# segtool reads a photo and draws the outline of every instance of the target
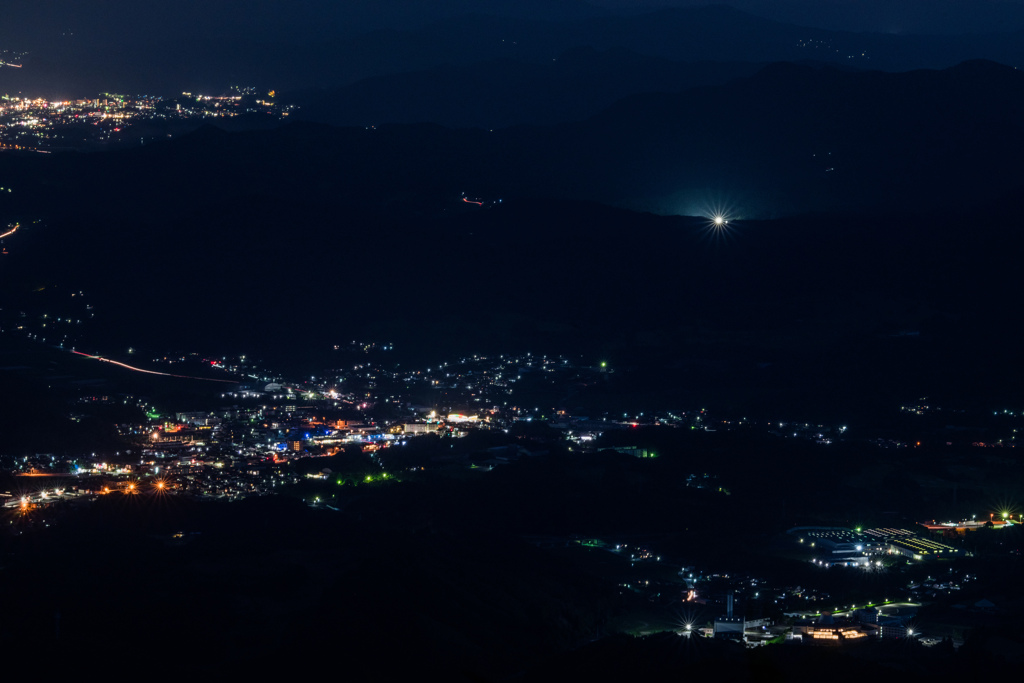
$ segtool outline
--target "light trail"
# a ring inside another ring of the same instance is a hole
[[[3,234],[0,234],[0,240],[14,234],[20,228],[20,224],[15,224],[11,230]]]
[[[98,356],[72,350],[71,353],[99,361],[108,363],[137,372],[161,376],[224,383],[239,384],[239,381],[190,376],[167,373],[144,369],[136,367],[117,361]]]
[[[462,202],[474,204],[482,206],[484,202],[480,201],[474,201],[464,197]]]

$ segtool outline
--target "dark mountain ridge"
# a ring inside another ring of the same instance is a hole
[[[1017,123],[1024,114],[1024,76],[1014,68],[978,60],[945,70],[902,73],[860,72],[793,64],[773,64],[751,77],[676,93],[651,93],[625,98],[589,120],[549,126],[517,126],[502,130],[452,129],[430,124],[383,126],[373,129],[294,124],[275,130],[222,135],[210,130],[179,140],[87,158],[57,155],[47,160],[5,156],[0,179],[21,191],[2,200],[16,213],[47,205],[44,194],[61,188],[75,196],[108,177],[85,169],[135,167],[140,178],[171,164],[179,170],[158,187],[145,186],[125,199],[141,206],[167,187],[190,192],[200,177],[218,186],[273,187],[277,196],[296,197],[331,189],[345,205],[437,208],[439,199],[464,191],[487,196],[531,196],[588,200],[668,214],[707,214],[715,197],[732,216],[749,218],[854,208],[859,211],[932,210],[983,204],[1024,183],[1024,173],[1013,160],[1024,151],[1024,134]]]
[[[338,125],[432,122],[451,127],[503,128],[519,124],[546,125],[588,118],[625,96],[644,92],[663,91],[675,92],[702,85],[718,85],[733,79],[754,74],[762,66],[750,63],[678,63],[644,56],[620,47],[602,52],[588,47],[573,49],[548,62],[536,63],[504,59],[465,65],[445,65],[422,71],[375,77],[339,89],[301,95],[299,118]]]
[[[917,206],[950,207],[959,202],[980,202],[1020,183],[1021,177],[1011,161],[1024,142],[1016,122],[1024,112],[1024,79],[1018,69],[976,60],[946,70],[888,74],[880,72],[848,72],[788,64],[771,65],[751,78],[677,94],[659,93],[628,97],[580,126],[558,128],[555,137],[583,168],[600,168],[614,158],[616,167],[631,169],[608,184],[590,174],[566,174],[562,180],[583,182],[564,191],[575,196],[601,196],[633,207],[665,212],[693,213],[697,200],[685,193],[691,188],[715,188],[734,197],[741,215],[835,208]],[[625,199],[640,196],[658,199],[642,205]]]
[[[223,90],[233,84],[255,85],[280,91],[312,87],[338,87],[371,77],[433,68],[444,64],[467,65],[502,59],[545,64],[571,48],[589,46],[599,50],[620,48],[671,61],[766,62],[812,60],[883,70],[944,68],[968,59],[985,58],[1013,65],[1024,64],[1024,43],[1019,32],[953,36],[907,36],[831,31],[775,22],[723,6],[667,9],[628,16],[575,14],[570,18],[540,20],[535,17],[456,14],[430,25],[404,28],[392,23],[367,32],[327,31],[323,39],[297,38],[288,29],[269,33],[241,28],[184,37],[159,27],[150,32],[127,32],[137,39],[113,44],[96,36],[67,34],[55,41],[40,36],[37,43],[14,46],[31,52],[22,70],[3,69],[2,89],[58,97],[92,96],[103,91],[174,93],[204,89]]]

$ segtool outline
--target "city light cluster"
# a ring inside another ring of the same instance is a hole
[[[185,93],[175,99],[144,95],[130,96],[107,92],[90,99],[52,100],[4,95],[0,98],[0,150],[49,152],[54,150],[88,148],[116,143],[137,144],[173,136],[182,124],[242,116],[269,116],[280,119],[288,116],[295,107],[288,105],[280,105],[272,97],[258,98],[244,89],[235,94],[223,96]]]

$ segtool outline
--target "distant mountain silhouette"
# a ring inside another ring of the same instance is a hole
[[[886,211],[936,210],[979,205],[1024,184],[1024,172],[1015,161],[1024,151],[1024,76],[1017,69],[977,60],[946,70],[903,73],[856,72],[794,64],[773,64],[751,77],[677,93],[651,93],[627,97],[591,119],[549,126],[519,126],[506,129],[451,129],[431,124],[381,126],[374,130],[305,124],[209,139],[214,133],[100,157],[95,161],[70,157],[52,161],[46,182],[76,196],[88,188],[104,194],[102,175],[91,179],[90,165],[116,163],[148,175],[150,166],[181,168],[166,184],[190,193],[202,177],[216,186],[264,188],[285,199],[333,187],[342,206],[355,207],[436,207],[442,198],[465,190],[490,197],[531,196],[594,201],[666,214],[707,214],[715,202],[735,216],[749,218],[831,210]],[[30,185],[9,201],[27,208],[51,203]],[[162,202],[147,185],[127,200],[145,208],[145,201]],[[19,180],[18,162],[1,179]]]
[[[819,0],[732,0],[730,4],[759,15],[787,22],[836,30],[859,31],[899,34],[923,34],[956,35],[968,33],[990,33],[1000,31],[1017,31],[1024,27],[1024,4],[1014,0],[977,0],[967,3],[956,0],[860,0],[856,3],[844,2],[823,2]]]
[[[933,37],[829,31],[773,21],[724,6],[660,10],[624,16],[582,11],[493,15],[454,12],[429,25],[386,24],[361,33],[330,14],[311,35],[308,31],[299,39],[286,21],[277,32],[264,30],[271,25],[267,16],[254,16],[252,29],[219,31],[214,27],[231,25],[224,16],[193,24],[173,22],[143,32],[126,30],[117,42],[92,35],[69,34],[54,42],[42,35],[37,39],[42,47],[18,43],[16,47],[31,51],[24,68],[3,74],[5,91],[25,90],[53,96],[91,96],[100,91],[144,92],[160,94],[224,90],[232,83],[284,90],[347,85],[366,78],[429,69],[445,65],[462,66],[505,60],[546,64],[571,48],[588,46],[601,51],[620,47],[650,57],[682,62],[713,61],[735,63],[809,60],[884,70],[948,67],[965,60],[983,58],[1014,65],[1024,63],[1022,32]]]
[[[976,60],[947,70],[904,73],[848,72],[788,64],[773,65],[751,78],[677,94],[660,93],[630,97],[583,124],[555,128],[539,147],[560,149],[555,158],[572,160],[572,169],[554,163],[539,167],[552,173],[534,180],[558,188],[557,194],[604,200],[662,212],[695,213],[694,188],[727,194],[747,215],[846,207],[918,208],[976,202],[1019,184],[1024,176],[1013,160],[1024,148],[1024,133],[1015,122],[1024,114],[1024,75],[1013,68]],[[524,147],[539,135],[534,131],[514,130],[515,146]]]
[[[718,85],[738,77],[751,75],[762,67],[749,63],[676,63],[663,59],[646,57],[619,47],[600,52],[586,46],[569,51],[546,63],[523,62],[506,59],[461,66],[446,65],[423,71],[372,78],[323,94],[308,95],[297,116],[303,119],[339,125],[430,122],[452,127],[502,128],[518,124],[551,124],[588,118],[627,95],[659,91],[676,92],[700,85]]]

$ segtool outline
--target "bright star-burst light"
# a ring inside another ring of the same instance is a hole
[[[713,242],[728,241],[733,235],[735,231],[734,227],[731,223],[733,216],[723,207],[716,206],[705,212],[704,214],[707,219],[706,227],[704,229],[705,237]]]

